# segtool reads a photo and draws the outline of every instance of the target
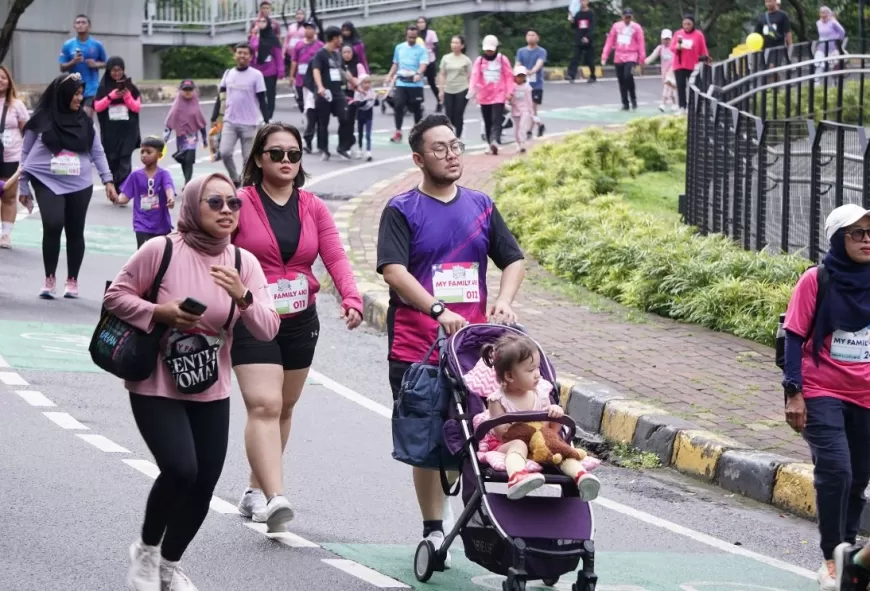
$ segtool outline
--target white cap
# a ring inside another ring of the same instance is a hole
[[[528,71],[526,67],[521,64],[517,64],[514,69],[513,72],[514,76],[524,75],[528,75]]]
[[[825,227],[826,237],[829,243],[833,236],[838,230],[849,226],[857,222],[864,217],[870,215],[870,211],[856,204],[846,204],[834,209],[828,216],[825,222]]]
[[[662,30],[660,38],[662,39],[667,38],[672,38],[673,34],[671,30],[666,28]]]
[[[497,37],[494,35],[488,35],[484,37],[482,44],[482,51],[497,51],[499,43]]]

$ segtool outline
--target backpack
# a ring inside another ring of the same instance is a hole
[[[830,282],[830,274],[823,263],[817,266],[817,291],[815,304],[811,326],[815,326],[816,315],[826,295]],[[775,343],[775,360],[777,367],[784,371],[785,363],[785,345],[786,333],[784,326],[786,313],[780,314]]]

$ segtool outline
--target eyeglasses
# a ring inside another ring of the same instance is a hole
[[[455,141],[448,146],[447,144],[436,144],[432,147],[431,151],[434,156],[439,159],[445,159],[448,155],[448,150],[452,151],[453,155],[460,156],[465,152],[465,144],[460,141]]]
[[[268,150],[264,150],[262,154],[268,154],[272,162],[279,163],[283,161],[285,157],[292,163],[298,163],[302,157],[302,151],[298,149],[284,150],[277,148],[273,148]]]
[[[854,229],[844,231],[853,241],[858,242],[862,242],[866,237],[870,237],[870,229],[856,228],[852,228]]]
[[[207,203],[210,209],[217,212],[221,211],[226,205],[230,210],[231,212],[235,212],[239,211],[242,205],[242,200],[237,197],[229,197],[225,199],[219,195],[212,195],[200,200]]]

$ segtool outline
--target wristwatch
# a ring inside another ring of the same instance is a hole
[[[247,289],[244,296],[236,302],[238,307],[242,311],[246,310],[253,302],[253,295],[251,291]]]
[[[799,384],[792,382],[785,382],[783,385],[785,394],[787,398],[791,398],[797,395],[802,393],[802,388]]]
[[[435,301],[430,308],[430,315],[432,318],[437,320],[438,318],[446,309],[444,305],[441,301]]]

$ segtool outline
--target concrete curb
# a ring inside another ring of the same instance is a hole
[[[559,378],[560,399],[565,412],[574,419],[581,429],[656,455],[663,465],[703,481],[809,519],[815,519],[816,508],[812,466],[784,456],[753,450],[733,439],[707,431],[689,421],[672,416],[662,409],[631,398],[605,385],[579,377],[567,376]],[[372,276],[355,271],[359,289],[363,296],[365,321],[376,330],[385,333],[389,291],[383,283],[372,283]],[[406,171],[390,179],[377,183],[342,206],[335,215],[342,242],[355,268],[365,268],[365,262],[357,260],[349,244],[348,232],[358,207],[409,173]],[[320,282],[324,290],[337,295],[333,283],[327,276]],[[870,508],[865,508],[861,526],[870,526]]]

